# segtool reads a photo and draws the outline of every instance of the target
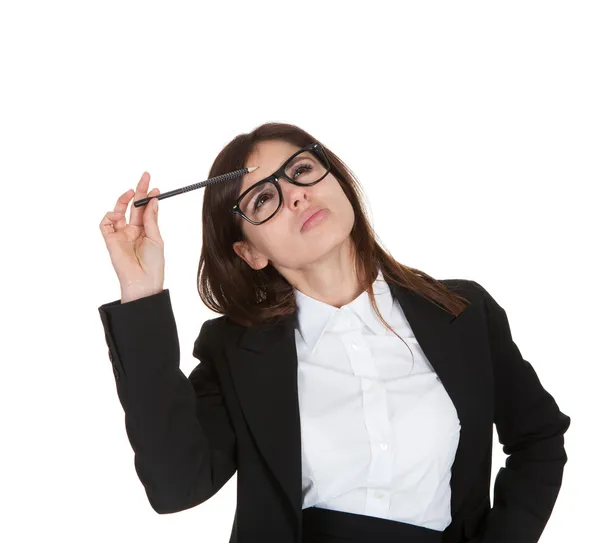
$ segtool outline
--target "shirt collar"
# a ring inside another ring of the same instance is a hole
[[[298,314],[298,329],[311,354],[313,354],[316,347],[331,320],[341,311],[349,311],[355,315],[376,335],[384,335],[388,329],[381,323],[372,308],[366,290],[348,304],[339,309],[333,306],[315,299],[294,288]],[[377,277],[373,283],[373,290],[378,308],[384,319],[389,323],[391,318],[394,301],[389,286],[385,280],[381,271],[379,270]]]

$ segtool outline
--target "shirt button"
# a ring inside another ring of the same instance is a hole
[[[382,450],[387,450],[388,446],[389,445],[385,442],[381,442],[383,443],[380,443],[380,446]]]
[[[358,345],[356,343],[352,343],[352,347],[355,351],[359,349]]]
[[[377,499],[381,499],[386,495],[383,492],[379,491],[375,492],[375,496]]]

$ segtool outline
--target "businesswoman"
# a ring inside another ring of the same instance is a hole
[[[270,122],[236,138],[219,153],[208,175],[212,177],[244,167],[260,166],[238,179],[206,186],[203,205],[203,238],[197,284],[202,302],[222,316],[203,322],[192,350],[199,363],[187,378],[180,370],[180,347],[168,289],[164,289],[164,245],[158,226],[158,211],[150,204],[125,212],[132,200],[160,194],[144,172],[135,191],[124,192],[99,224],[121,287],[121,298],[99,307],[119,398],[126,416],[126,430],[135,455],[135,468],[152,507],[159,515],[185,510],[209,500],[237,472],[237,504],[229,542],[326,543],[535,543],[543,533],[558,495],[566,462],[564,435],[570,424],[513,341],[505,311],[482,285],[471,279],[437,279],[398,262],[383,249],[369,223],[357,180],[334,152],[297,126]],[[493,424],[508,459],[495,478],[493,508],[490,497]],[[408,228],[399,226],[399,235],[418,235],[418,225]]]

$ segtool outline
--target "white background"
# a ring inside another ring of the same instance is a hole
[[[235,136],[269,120],[298,124],[334,151],[350,166],[364,187],[376,232],[396,259],[439,278],[468,278],[481,283],[507,311],[515,342],[572,424],[565,437],[568,458],[561,492],[541,542],[586,541],[596,531],[598,475],[598,231],[597,191],[600,171],[600,9],[597,2],[362,2],[306,0],[299,2],[3,2],[0,11],[0,174],[2,181],[2,374],[0,394],[2,421],[0,539],[7,542],[36,541],[228,541],[236,502],[237,474],[208,502],[177,514],[159,515],[151,509],[135,470],[97,306],[120,298],[119,284],[98,225],[105,213],[113,209],[118,195],[135,186],[145,169],[161,193],[206,179],[215,155]],[[182,369],[187,376],[199,361],[192,357],[192,345],[204,320],[217,316],[200,303],[195,283],[201,240],[201,212],[203,189],[162,201],[159,222],[166,250],[166,279],[178,325]],[[491,483],[506,457],[495,441]]]

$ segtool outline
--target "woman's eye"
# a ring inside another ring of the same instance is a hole
[[[258,208],[259,206],[259,204],[264,196],[267,196],[268,198],[268,194],[262,194],[256,199],[254,208],[255,212]]]
[[[304,164],[302,165],[301,165],[294,170],[294,178],[295,178],[297,173],[301,170],[305,169],[308,173],[309,172],[312,170],[312,166]]]

